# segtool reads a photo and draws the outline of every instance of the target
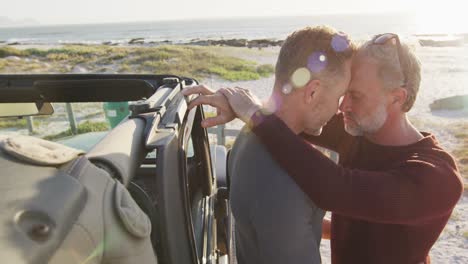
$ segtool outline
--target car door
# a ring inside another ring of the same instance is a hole
[[[181,158],[183,161],[183,176],[185,188],[187,211],[191,225],[189,227],[193,236],[193,244],[196,254],[198,263],[221,263],[226,262],[230,259],[229,250],[231,247],[231,230],[230,226],[233,222],[229,207],[227,186],[218,186],[218,182],[215,171],[220,168],[226,168],[227,159],[226,155],[218,155],[218,162],[214,163],[212,160],[217,158],[212,155],[207,132],[204,128],[201,127],[201,122],[204,117],[203,108],[199,107],[188,112],[180,132],[181,136]],[[217,146],[218,149],[225,147]]]
[[[215,180],[211,163],[210,149],[207,132],[200,124],[203,118],[203,109],[199,107],[188,111],[185,99],[182,95],[178,95],[171,101],[158,127],[155,145],[157,154],[156,165],[156,188],[157,200],[156,207],[157,229],[156,250],[161,263],[216,263],[218,258],[217,241],[216,196],[217,192]]]
[[[187,214],[189,218],[191,232],[193,239],[193,243],[198,263],[215,263],[218,256],[217,247],[217,230],[215,206],[216,204],[216,183],[213,172],[208,138],[206,130],[201,127],[200,124],[203,117],[203,110],[201,107],[187,112],[187,117],[181,129],[181,158],[183,161],[183,177],[185,184],[186,203]]]

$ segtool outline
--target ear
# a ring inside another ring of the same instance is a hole
[[[406,89],[399,87],[390,92],[392,101],[390,102],[392,106],[395,106],[399,108],[397,109],[401,109],[403,105],[406,101],[408,94]]]
[[[303,87],[303,91],[304,99],[305,103],[308,104],[312,103],[313,101],[316,97],[316,93],[321,85],[321,81],[316,79],[310,81]]]

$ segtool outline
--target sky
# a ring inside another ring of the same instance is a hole
[[[163,20],[173,20],[199,18],[238,17],[304,15],[312,15],[342,13],[374,13],[397,12],[410,13],[421,17],[431,23],[447,23],[447,19],[454,23],[459,23],[461,18],[468,25],[468,19],[464,13],[463,0],[388,0],[384,1],[370,0],[326,0],[322,1],[312,0],[214,0],[72,0],[2,0],[2,6],[0,12],[0,17],[6,17],[13,20],[33,19],[41,24],[72,24]]]

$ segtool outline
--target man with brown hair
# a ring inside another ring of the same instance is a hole
[[[319,248],[321,239],[321,227],[324,211],[315,205],[286,173],[276,163],[254,135],[248,129],[244,129],[237,138],[230,155],[228,169],[231,179],[230,201],[232,210],[236,223],[236,233],[237,257],[239,263],[260,263],[271,264],[298,263],[321,263]],[[319,135],[322,127],[336,112],[339,97],[343,94],[350,81],[351,58],[354,48],[347,36],[329,27],[308,27],[292,33],[286,40],[281,49],[276,66],[275,82],[269,102],[269,111],[274,111],[287,121],[289,128],[297,133],[306,132]],[[197,87],[190,90],[195,92],[206,87]]]
[[[388,33],[376,36],[361,47],[353,59],[352,80],[340,106],[341,113],[335,116],[324,128],[321,136],[297,135],[280,113],[265,115],[258,111],[262,106],[256,102],[248,91],[241,89],[225,89],[220,92],[228,99],[232,108],[242,120],[253,124],[252,130],[276,162],[286,171],[317,206],[332,213],[331,228],[324,228],[324,237],[331,237],[332,264],[349,263],[429,263],[428,253],[447,223],[451,213],[463,191],[463,184],[454,160],[439,144],[433,135],[418,131],[408,119],[406,114],[414,103],[421,79],[420,63],[407,45],[402,45],[397,34]],[[310,142],[335,150],[340,156],[338,165],[329,160],[307,142],[304,138]],[[226,104],[225,99],[215,101],[213,105]]]

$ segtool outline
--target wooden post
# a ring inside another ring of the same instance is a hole
[[[34,134],[34,128],[33,117],[31,116],[30,116],[26,117],[26,118],[28,130],[30,135]]]
[[[66,107],[68,118],[70,123],[70,127],[73,134],[77,134],[77,128],[76,121],[73,110],[71,103],[66,103]]]

